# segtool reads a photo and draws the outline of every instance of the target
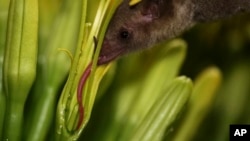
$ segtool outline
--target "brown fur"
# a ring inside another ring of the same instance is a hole
[[[150,47],[151,47],[158,43],[169,39],[177,36],[186,30],[192,27],[195,23],[200,22],[207,22],[220,19],[231,16],[242,11],[250,11],[250,0],[144,0],[136,5],[131,7],[129,5],[129,0],[124,0],[118,8],[115,13],[109,25],[104,41],[101,51],[98,63],[99,65],[107,63],[125,54]],[[124,30],[125,32],[126,38],[123,37]]]

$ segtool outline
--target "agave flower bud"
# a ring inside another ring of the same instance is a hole
[[[4,139],[15,141],[20,139],[20,134],[22,122],[23,112],[24,105],[27,97],[36,75],[37,53],[37,43],[38,21],[38,0],[11,0],[10,3],[7,30],[6,42],[4,58],[3,74],[4,88],[7,99],[7,106],[5,118],[4,135]]]

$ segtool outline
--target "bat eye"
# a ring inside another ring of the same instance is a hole
[[[124,30],[120,32],[120,37],[123,39],[128,39],[130,35],[130,33],[128,31]]]

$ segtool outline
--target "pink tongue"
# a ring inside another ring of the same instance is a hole
[[[90,63],[85,70],[80,79],[79,82],[77,90],[77,100],[79,108],[79,118],[78,122],[77,129],[79,129],[84,119],[84,109],[82,101],[83,101],[82,96],[82,94],[83,88],[91,72],[92,64],[92,62],[90,62]]]

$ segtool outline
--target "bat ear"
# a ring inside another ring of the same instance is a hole
[[[164,3],[162,1],[164,0],[145,0],[142,6],[141,14],[146,18],[151,21],[152,20],[159,18],[161,15],[161,8],[163,7],[160,5]]]

